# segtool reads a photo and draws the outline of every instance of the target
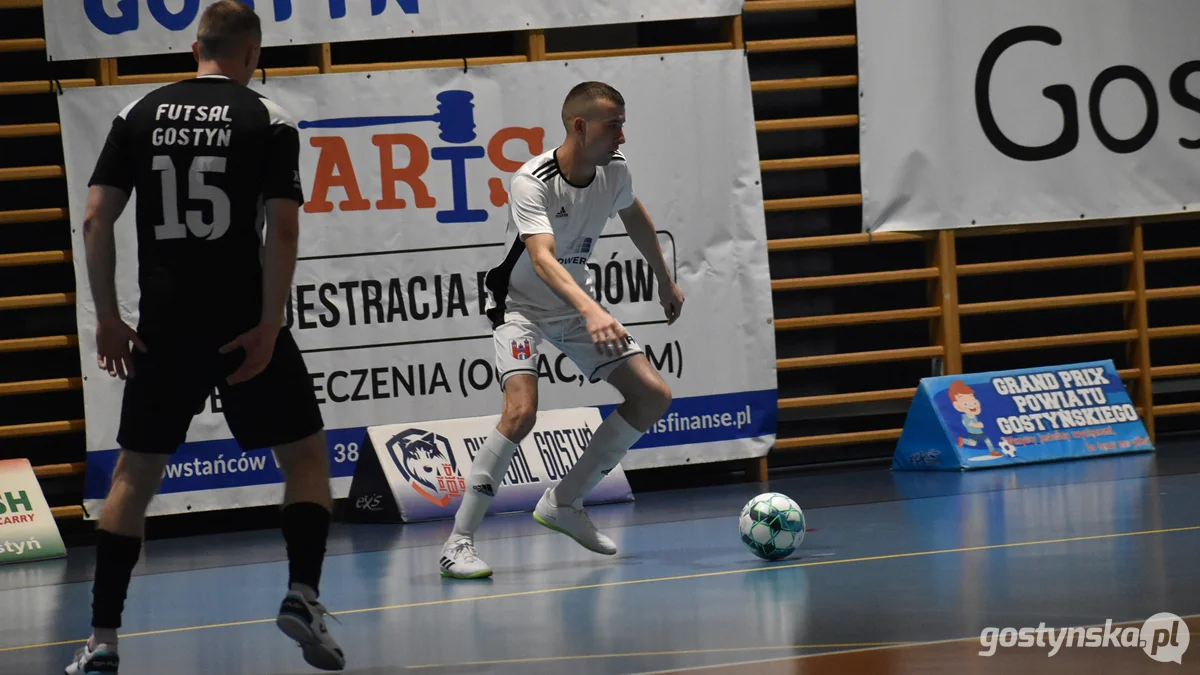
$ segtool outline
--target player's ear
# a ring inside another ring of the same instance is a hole
[[[246,69],[252,71],[257,68],[259,55],[259,47],[251,41],[247,46],[244,56]]]
[[[201,62],[199,51],[199,42],[194,40],[192,47],[192,52],[197,63]]]

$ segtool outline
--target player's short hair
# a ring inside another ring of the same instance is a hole
[[[262,32],[260,18],[250,6],[237,0],[219,0],[206,8],[201,17],[198,29],[199,56],[203,59],[233,58],[248,41],[261,42]]]
[[[565,99],[562,109],[562,118],[565,126],[569,127],[574,117],[581,117],[588,106],[600,100],[607,100],[619,106],[625,106],[625,101],[621,94],[613,87],[603,82],[590,81],[581,83],[572,88]]]

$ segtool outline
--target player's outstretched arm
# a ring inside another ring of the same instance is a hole
[[[98,184],[90,186],[83,226],[83,235],[90,287],[97,317],[97,356],[99,368],[123,379],[134,374],[130,344],[131,342],[144,352],[146,348],[134,330],[124,322],[120,315],[116,291],[115,278],[116,252],[114,226],[129,200],[129,193],[116,187]]]
[[[671,277],[652,222],[640,200],[635,199],[630,206],[618,212],[632,241],[649,264],[658,282],[660,301],[669,324],[673,323],[680,315],[684,301],[684,297],[680,288]]]
[[[253,378],[263,371],[272,359],[274,346],[283,323],[285,308],[297,258],[299,231],[299,202],[289,198],[274,198],[265,201],[266,230],[263,272],[263,306],[259,324],[221,348],[221,353],[228,353],[240,347],[245,350],[246,356],[240,367],[226,379],[231,384],[237,384]]]
[[[587,322],[588,329],[599,351],[613,355],[622,353],[624,340],[627,334],[621,324],[600,306],[576,281],[557,259],[554,234],[533,234],[524,239],[535,272],[556,294],[575,308]]]

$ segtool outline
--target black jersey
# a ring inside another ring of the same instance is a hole
[[[304,202],[299,173],[299,132],[280,106],[239,83],[222,76],[204,76],[161,87],[125,108],[115,119],[89,185],[109,185],[135,194],[139,273],[141,326],[149,323],[169,329],[187,330],[225,338],[254,326],[260,318],[262,298],[261,250],[265,199],[286,198]]]

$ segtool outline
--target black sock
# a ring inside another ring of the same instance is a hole
[[[116,629],[121,627],[121,620],[132,571],[139,558],[142,542],[141,538],[120,535],[100,530],[96,554],[96,569],[93,590],[93,613],[92,626],[96,628]]]
[[[304,584],[319,594],[319,584],[331,517],[330,511],[319,504],[305,502],[290,504],[283,509],[282,522],[282,531],[286,542],[289,561],[289,587],[295,583]]]

